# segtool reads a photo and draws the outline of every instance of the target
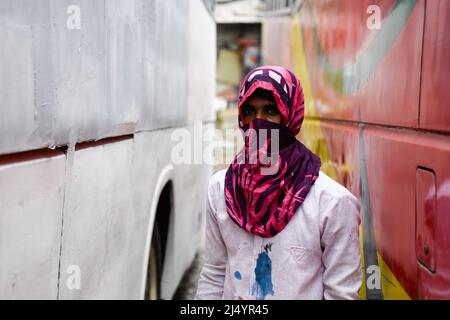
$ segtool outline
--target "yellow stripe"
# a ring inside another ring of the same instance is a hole
[[[314,101],[311,88],[310,81],[303,44],[303,37],[299,21],[299,17],[298,15],[292,18],[291,29],[291,49],[293,68],[294,73],[300,78],[302,85],[305,97],[305,115],[308,115],[310,117],[315,117],[317,114],[315,108]]]
[[[387,300],[409,300],[411,299],[395,276],[384,261],[379,253],[377,253],[377,257],[378,263],[380,270],[381,282],[380,280],[384,299]],[[363,283],[359,293],[361,298],[365,300],[367,298],[366,293],[366,281],[365,272],[363,272]],[[362,225],[360,225],[360,241],[361,253],[363,253],[363,232]],[[362,265],[362,270],[365,270],[364,254],[361,255]]]
[[[303,44],[303,38],[299,22],[299,16],[294,16],[291,21],[291,47],[293,70],[296,76],[300,79],[305,97],[305,118],[299,138],[309,149],[321,158],[322,162],[321,170],[329,176],[336,180],[337,180],[337,174],[336,169],[332,163],[328,149],[320,127],[320,121],[316,120],[310,120],[309,118],[317,115],[313,97]]]
[[[382,289],[385,300],[411,300],[411,299],[387,265],[379,254],[377,254],[378,258],[379,267],[380,267]]]

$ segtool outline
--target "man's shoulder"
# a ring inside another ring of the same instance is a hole
[[[336,199],[348,197],[355,198],[355,197],[349,190],[339,183],[334,180],[322,171],[320,171],[319,176],[314,185],[314,187],[316,194],[325,194]],[[216,191],[223,190],[227,169],[223,169],[216,172],[210,177],[209,182],[209,189],[212,191]]]
[[[349,200],[353,202],[358,202],[357,198],[346,188],[342,185],[334,180],[322,171],[320,171],[319,176],[313,186],[315,196],[320,202],[324,201],[328,203],[337,202],[344,200]],[[216,201],[220,198],[224,198],[224,186],[227,169],[223,169],[216,172],[211,176],[209,180],[208,193],[211,200]]]
[[[216,209],[217,206],[220,201],[224,202],[224,186],[226,171],[227,171],[225,168],[224,170],[220,170],[216,172],[210,177],[208,185],[208,197],[212,207]]]
[[[314,184],[315,204],[318,206],[322,223],[324,223],[331,217],[333,217],[333,223],[342,225],[352,223],[352,221],[356,221],[358,226],[360,222],[360,203],[356,196],[343,186],[321,171],[320,170],[319,177]]]
[[[224,169],[216,172],[210,177],[209,182],[209,188],[213,187],[217,188],[217,186],[223,186],[224,184],[225,177],[227,170],[228,169]]]
[[[357,198],[345,187],[330,177],[322,171],[320,171],[319,176],[314,185],[315,194],[319,199],[322,198],[329,200],[331,199],[337,201],[344,199],[349,199],[357,202]]]

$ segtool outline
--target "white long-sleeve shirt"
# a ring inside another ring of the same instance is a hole
[[[283,299],[287,300],[304,299],[358,299],[358,292],[362,282],[359,234],[360,212],[359,202],[352,193],[322,172],[294,216],[282,232],[271,238],[264,238],[248,233],[235,224],[227,214],[224,193],[224,182],[226,170],[221,170],[211,177],[208,189],[208,199],[206,223],[205,260],[199,279],[196,299]],[[258,280],[255,273],[259,274]]]

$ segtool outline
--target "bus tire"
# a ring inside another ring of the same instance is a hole
[[[161,244],[161,237],[158,225],[156,222],[152,233],[152,237],[150,253],[149,258],[147,274],[146,287],[145,300],[159,300],[161,288],[160,284],[161,280]]]

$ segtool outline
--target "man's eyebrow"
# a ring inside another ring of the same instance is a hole
[[[261,107],[276,107],[274,108],[278,109],[278,107],[276,103],[274,102],[272,102],[270,103],[265,104]]]
[[[265,107],[268,106],[273,106],[277,107],[277,104],[274,102],[267,102],[269,103],[265,103],[261,106]],[[251,107],[255,108],[255,106],[250,103],[247,102],[242,106],[247,107]]]

